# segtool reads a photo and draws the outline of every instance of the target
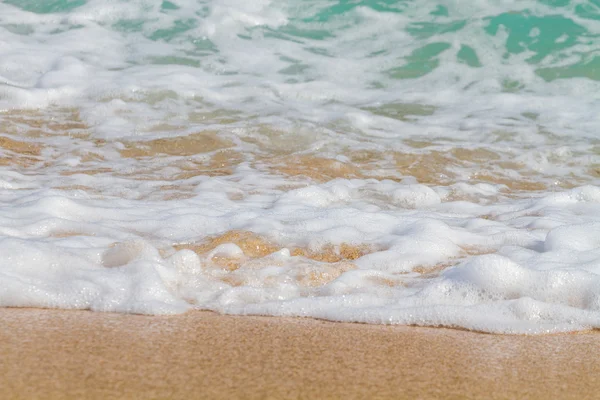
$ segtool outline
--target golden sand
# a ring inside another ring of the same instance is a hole
[[[24,109],[16,110],[12,110],[0,113],[0,131],[5,132],[13,133],[17,132],[28,137],[41,137],[56,134],[73,133],[73,131],[82,131],[90,129],[81,119],[78,109],[62,108],[56,109],[49,116],[45,111],[39,110],[30,110]],[[21,127],[26,129],[22,129],[16,130]]]
[[[299,281],[301,285],[310,286],[323,285],[336,278],[344,272],[357,267],[349,261],[357,259],[376,250],[374,247],[362,244],[356,245],[343,243],[339,245],[328,244],[318,249],[311,249],[303,247],[293,246],[288,247],[291,256],[305,258],[327,264],[328,265],[314,265],[305,270],[298,270]],[[221,268],[228,271],[235,271],[243,265],[255,265],[260,268],[260,262],[251,262],[264,258],[282,249],[283,246],[273,243],[263,237],[252,232],[233,230],[217,236],[209,237],[198,243],[186,243],[173,246],[175,250],[189,249],[204,257],[219,245],[230,243],[237,245],[243,251],[243,257],[230,257],[217,254],[211,257],[210,261]],[[229,277],[227,283],[236,284],[242,283]]]
[[[206,257],[219,245],[230,243],[237,245],[243,252],[242,256],[236,257],[213,254],[203,268],[208,269],[215,267],[227,272],[232,273],[243,267],[253,269],[277,265],[282,262],[268,257],[284,247],[272,242],[261,236],[249,231],[229,231],[224,234],[206,238],[203,242],[179,244],[173,246],[176,251],[184,249],[192,250],[202,257]],[[343,243],[339,245],[328,244],[318,249],[293,246],[288,247],[291,256],[299,257],[318,262],[295,267],[295,276],[298,284],[305,287],[315,287],[324,285],[339,277],[342,273],[358,268],[352,261],[366,254],[375,251],[374,247],[360,244],[356,245]],[[246,279],[243,275],[233,274],[215,276],[219,279],[233,286],[243,285]],[[165,252],[165,257],[169,252]]]
[[[0,147],[2,151],[0,154],[0,165],[15,165],[23,167],[27,167],[39,162],[42,148],[40,144],[29,141],[24,141],[15,139],[5,136],[0,136]]]
[[[517,163],[505,163],[498,161],[501,157],[496,153],[483,148],[471,149],[456,148],[448,152],[432,151],[425,153],[395,153],[396,168],[402,175],[415,177],[419,183],[427,184],[444,185],[455,183],[458,177],[455,171],[459,168],[463,168],[475,171],[469,178],[469,183],[488,183],[505,185],[512,190],[522,190],[533,191],[546,189],[547,185],[532,177],[524,176],[519,179],[510,178],[505,175],[511,172],[527,172],[525,166]],[[502,173],[493,173],[494,169],[502,170]]]
[[[307,155],[301,155],[297,156],[286,156],[274,159],[269,159],[270,166],[270,170],[289,176],[302,176],[307,177],[316,182],[326,182],[337,178],[352,179],[365,177],[361,171],[367,169],[366,165],[362,166],[358,164],[345,163],[337,160]]]
[[[343,154],[352,162],[344,162],[334,159],[305,154],[273,157],[261,157],[258,166],[265,166],[270,171],[292,177],[305,177],[316,182],[326,182],[336,178],[349,179],[364,179],[368,178],[398,180],[404,177],[414,177],[420,183],[428,185],[450,185],[464,179],[456,171],[467,170],[472,171],[468,179],[470,184],[481,183],[501,184],[514,191],[536,191],[548,189],[548,184],[543,182],[542,175],[529,169],[523,164],[502,160],[499,154],[483,148],[468,149],[456,148],[447,152],[435,150],[424,152],[370,151],[348,151]],[[566,188],[574,187],[576,182],[559,180],[557,185]],[[510,174],[515,174],[521,178],[516,179]]]
[[[0,309],[1,324],[0,329],[0,392],[5,399],[197,399],[434,399],[573,399],[596,398],[600,390],[600,357],[599,334],[591,333],[539,336],[501,336],[446,329],[335,323],[309,319],[225,316],[207,312],[191,312],[184,315],[155,317],[71,311],[25,309]]]
[[[216,150],[232,147],[234,143],[219,137],[217,133],[208,131],[184,136],[178,136],[144,141],[128,142],[123,143],[125,147],[120,153],[124,157],[133,158],[154,157],[158,155],[188,156],[212,152]]]
[[[209,252],[221,244],[232,243],[237,245],[243,251],[246,256],[255,258],[258,257],[263,257],[280,249],[276,245],[269,242],[260,236],[252,232],[246,231],[229,231],[224,234],[208,238],[204,241],[199,243],[185,244],[179,244],[174,246],[176,250],[187,249],[191,250],[199,254],[204,254]]]
[[[201,255],[211,251],[221,244],[232,243],[238,246],[243,252],[245,256],[252,258],[257,258],[264,257],[282,249],[282,246],[273,243],[261,236],[249,231],[232,230],[220,235],[206,238],[204,241],[197,243],[178,244],[173,247],[177,250],[186,249],[191,250]],[[293,246],[289,248],[292,256],[300,256],[319,261],[332,263],[344,260],[354,260],[375,250],[373,247],[365,245],[354,245],[343,243],[339,245],[328,244],[317,250],[313,250],[305,248]]]

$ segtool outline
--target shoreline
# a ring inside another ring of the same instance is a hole
[[[0,392],[3,398],[133,398],[295,398],[577,398],[594,397],[600,389],[600,380],[595,379],[600,371],[600,333],[596,331],[532,336],[484,334],[457,329],[375,325],[333,322],[314,319],[223,315],[205,311],[195,311],[173,316],[148,316],[48,309],[0,308],[1,327],[0,332]]]

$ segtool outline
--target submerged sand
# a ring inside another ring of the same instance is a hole
[[[109,398],[228,399],[407,398],[534,398],[593,398],[600,393],[600,336],[597,332],[541,336],[502,336],[447,329],[336,323],[309,319],[225,316],[207,312],[191,312],[184,315],[155,317],[74,311],[0,308],[0,397],[4,399]]]

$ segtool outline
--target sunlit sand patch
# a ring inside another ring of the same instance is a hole
[[[451,172],[450,168],[458,165],[457,160],[444,153],[437,151],[421,154],[405,153],[395,153],[394,156],[397,170],[403,175],[415,177],[419,183],[428,184],[447,184],[455,180],[456,176],[455,173]]]
[[[227,192],[228,199],[232,201],[240,201],[244,199],[244,193],[240,192],[229,192],[228,194]]]
[[[420,184],[448,185],[462,180],[459,173],[463,171],[471,171],[467,181],[472,184],[477,183],[487,183],[504,185],[514,191],[539,191],[548,189],[548,178],[541,174],[526,170],[526,166],[515,163],[503,162],[499,154],[481,148],[477,149],[454,149],[450,152],[432,151],[425,153],[414,154],[408,153],[395,153],[396,168],[402,175],[415,177]],[[521,177],[508,176],[512,172]],[[565,182],[567,188],[573,186]]]
[[[104,161],[106,160],[104,156],[99,152],[97,152],[85,151],[84,153],[76,152],[76,153],[79,157],[82,164],[94,162],[99,162]]]
[[[316,251],[311,250],[304,248],[294,248],[290,251],[292,256],[300,256],[317,261],[329,263],[334,263],[346,260],[355,260],[363,256],[374,252],[376,249],[371,246],[365,245],[353,245],[345,243],[338,245],[334,245],[330,244],[323,247]]]
[[[78,110],[74,109],[55,109],[50,111],[30,110],[13,110],[0,113],[0,133],[8,135],[3,137],[0,147],[7,149],[8,153],[2,156],[1,165],[18,165],[30,167],[35,165],[36,169],[41,171],[56,166],[56,155],[69,155],[80,160],[80,164],[93,163],[104,160],[101,148],[107,141],[92,138],[88,127],[80,118]],[[56,143],[55,138],[66,138],[66,141],[59,139]],[[88,170],[93,168],[85,166],[81,169]],[[98,148],[98,151],[90,151],[90,148]]]
[[[87,136],[89,128],[81,119],[78,109],[60,108],[49,112],[38,110],[11,110],[0,113],[0,131],[5,132],[12,133],[27,137],[36,138],[49,136],[66,134],[70,135],[82,135]]]
[[[89,128],[80,118],[79,111],[76,109],[62,108],[49,111],[31,110],[12,110],[4,112],[0,112],[0,133],[12,135],[22,139],[24,138],[36,141],[34,145],[49,149],[53,147],[51,143],[47,139],[59,136],[65,136],[71,139],[77,139],[90,140],[91,134]],[[44,168],[53,165],[52,161],[44,159]],[[57,149],[62,153],[70,151],[70,149],[61,148]]]
[[[163,185],[158,188],[159,191],[163,192],[174,191],[178,191],[185,192],[190,191],[194,189],[194,187],[190,185]]]
[[[468,256],[474,256],[488,254],[496,252],[497,249],[496,249],[489,247],[471,246],[463,245],[461,246],[460,246],[462,251],[461,252],[463,257]]]
[[[379,180],[384,180],[401,181],[403,177],[396,168],[394,160],[394,152],[385,152],[370,150],[348,150],[345,154],[351,161],[355,167],[360,171],[364,178],[371,178]]]
[[[335,159],[306,154],[275,157],[267,157],[261,156],[256,164],[258,168],[266,167],[268,170],[291,177],[304,177],[320,183],[339,178],[346,179],[365,179],[372,178],[380,180],[388,179],[398,181],[406,177],[414,177],[420,183],[428,185],[448,185],[458,182],[465,181],[471,184],[486,183],[504,185],[511,191],[538,191],[547,189],[549,178],[534,171],[528,171],[525,165],[503,160],[503,156],[485,148],[477,148],[471,149],[457,148],[446,152],[435,150],[423,153],[391,152],[381,152],[372,150],[354,151],[349,150],[343,154],[350,160],[346,162]],[[578,184],[571,181],[561,181],[557,185],[566,189]]]
[[[355,264],[348,262],[335,262],[330,264],[323,264],[306,266],[296,270],[296,279],[301,286],[310,287],[315,287],[322,286],[334,280],[344,273],[358,268]]]
[[[95,236],[92,234],[84,233],[76,231],[71,231],[68,230],[64,231],[58,231],[52,232],[49,236],[53,238],[67,238],[77,236]]]
[[[260,124],[245,129],[239,137],[243,141],[256,147],[262,154],[268,154],[273,157],[290,156],[296,153],[310,149],[319,138],[319,133],[310,130],[292,131],[286,131],[264,124]]]
[[[338,160],[306,155],[296,155],[298,156],[283,157],[270,160],[272,170],[288,176],[304,176],[318,182],[325,182],[333,179],[340,178],[349,179],[365,177],[360,170],[360,166],[350,163],[343,162]]]
[[[355,164],[361,166],[371,165],[375,165],[380,164],[383,160],[390,159],[392,152],[387,153],[379,151],[371,150],[349,150],[344,154]]]
[[[123,142],[124,148],[120,152],[123,157],[136,158],[153,157],[159,155],[184,156],[191,156],[205,153],[209,153],[218,150],[232,147],[233,143],[226,139],[219,137],[218,133],[214,132],[202,132],[189,135],[132,142]]]
[[[245,260],[244,259],[228,257],[218,256],[213,256],[210,261],[223,270],[231,272],[236,270],[240,268]]]
[[[526,179],[512,179],[510,178],[492,175],[488,173],[483,172],[479,172],[472,175],[471,180],[477,182],[482,182],[494,184],[499,184],[507,186],[510,190],[525,191],[537,191],[546,190],[548,187],[548,185],[541,182],[538,182]]]
[[[390,158],[387,154],[370,151],[349,151],[343,155],[349,158],[349,161],[345,161],[313,155],[295,155],[269,158],[261,157],[258,167],[265,166],[271,171],[291,177],[304,177],[317,182],[321,183],[340,178],[343,179],[365,179],[372,178],[381,180],[385,179],[396,180],[400,180],[400,176],[386,162],[386,158]]]
[[[433,265],[423,265],[417,266],[412,269],[412,272],[415,272],[423,276],[433,277],[439,275],[443,271],[448,268],[457,264],[459,261],[449,261],[447,262],[440,263]]]
[[[221,281],[231,286],[238,287],[236,286],[241,286],[245,284],[245,282],[244,278],[238,275],[228,274],[220,278]]]
[[[190,244],[178,244],[173,247],[177,250],[189,249],[199,254],[207,254],[221,244],[232,243],[238,246],[243,252],[245,256],[252,258],[260,258],[271,254],[283,248],[283,247],[271,242],[259,235],[252,232],[244,231],[229,231],[222,235],[210,238],[203,242]],[[355,260],[376,250],[372,247],[367,245],[355,245],[343,243],[339,245],[334,245],[330,244],[322,247],[318,250],[313,250],[305,248],[293,246],[289,247],[291,256],[298,256],[303,257],[317,261],[329,263],[339,262],[345,260]]]
[[[213,256],[210,261],[223,270],[234,271],[241,267],[242,264],[249,259],[263,258],[279,250],[279,247],[260,236],[251,232],[245,231],[229,231],[222,235],[214,237],[208,238],[204,241],[198,243],[180,244],[173,245],[176,251],[184,249],[191,250],[200,255],[205,255],[213,250],[217,247],[223,244],[233,243],[241,249],[244,255],[244,258],[218,255]]]
[[[277,251],[281,248],[262,237],[252,232],[235,230],[229,231],[221,235],[209,238],[202,242],[190,244],[178,244],[173,247],[177,250],[186,249],[192,250],[198,254],[205,254],[213,250],[221,244],[232,243],[239,247],[247,257],[257,258],[264,257]]]
[[[183,180],[202,175],[207,176],[224,176],[231,175],[234,171],[235,167],[241,163],[244,159],[244,156],[238,151],[229,149],[215,151],[206,162],[197,161],[192,163],[188,163],[181,166],[181,172],[172,176],[169,180]]]
[[[592,176],[596,178],[600,178],[600,165],[592,165],[592,166],[588,168],[588,173]]]
[[[501,155],[486,149],[480,148],[469,149],[465,148],[455,148],[450,152],[453,156],[459,160],[469,162],[485,162],[499,160]]]
[[[220,245],[232,243],[238,246],[243,252],[243,257],[224,256],[219,254],[212,256],[209,262],[220,269],[227,272],[234,272],[241,268],[259,269],[266,266],[283,266],[282,261],[267,257],[283,248],[254,233],[246,231],[231,231],[222,235],[210,238],[203,242],[192,244],[179,244],[174,246],[175,250],[189,249],[201,255],[205,255],[209,253]],[[300,267],[296,270],[296,278],[302,286],[311,287],[323,285],[335,279],[345,272],[357,268],[351,261],[355,260],[375,250],[371,247],[366,245],[353,245],[344,243],[340,245],[327,245],[318,250],[313,250],[297,247],[291,247],[290,254],[294,257],[302,257],[311,261],[311,263]],[[220,279],[231,285],[241,285],[244,281],[243,277],[237,276],[221,276]]]
[[[136,164],[133,165],[127,173],[116,171],[114,176],[125,177],[134,180],[152,180],[173,182],[176,181],[182,181],[199,176],[227,176],[233,174],[235,169],[244,159],[245,155],[233,149],[216,150],[211,154],[201,154],[200,157],[181,157],[162,155],[171,159],[157,163],[155,157],[149,157],[146,159],[138,159]]]
[[[312,262],[299,265],[294,267],[292,277],[301,287],[313,288],[325,285],[336,279],[344,273],[351,270],[357,269],[356,265],[348,261],[341,261],[332,263]],[[211,261],[221,268],[221,270],[227,272],[225,275],[219,275],[218,279],[232,286],[239,286],[247,283],[247,278],[240,268],[243,267],[246,272],[249,269],[260,269],[264,267],[283,266],[282,262],[277,263],[267,258],[245,261],[238,259],[219,257],[213,257]],[[279,278],[274,276],[268,276],[263,278],[263,284],[267,286],[276,284]]]
[[[41,144],[28,141],[17,140],[6,136],[0,136],[0,146],[2,150],[0,153],[0,165],[17,165],[23,167],[29,167],[40,162],[42,158],[40,158],[43,147]]]
[[[61,172],[61,175],[66,176],[70,176],[79,174],[92,175],[102,174],[106,174],[110,173],[114,171],[112,168],[106,167],[97,167],[99,168],[79,169],[71,169],[64,171]]]
[[[0,136],[0,147],[6,150],[19,154],[34,156],[39,156],[43,147],[40,144],[27,141],[21,141],[4,136]]]

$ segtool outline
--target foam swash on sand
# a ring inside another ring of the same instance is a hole
[[[194,308],[234,314],[305,316],[337,321],[458,327],[496,333],[541,333],[600,328],[600,96],[597,47],[600,43],[600,5],[595,1],[404,1],[240,1],[59,0],[43,2],[6,0],[0,8],[0,306],[70,308],[149,314],[181,313]]]

